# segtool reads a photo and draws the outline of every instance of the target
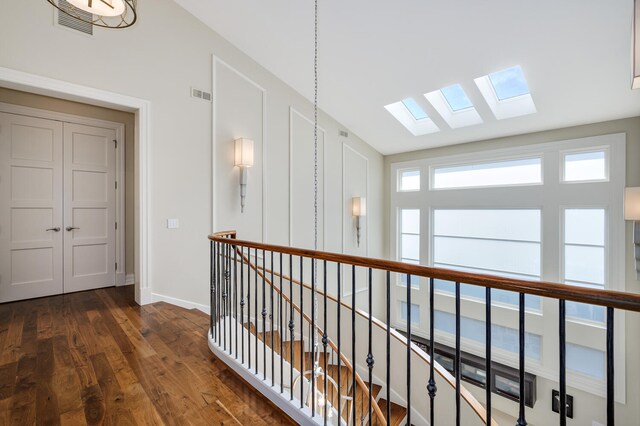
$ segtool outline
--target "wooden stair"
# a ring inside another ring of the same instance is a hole
[[[388,426],[399,426],[406,417],[407,415],[406,408],[395,403],[391,402],[390,418],[389,421]],[[382,398],[377,402],[384,416],[386,416],[387,404],[387,400]]]
[[[313,352],[303,352],[303,340],[297,340],[291,341],[283,340],[280,334],[277,330],[273,332],[273,350],[300,372],[313,369]],[[320,352],[318,356],[319,367],[324,369],[325,355],[327,359],[327,373],[337,384],[339,374],[342,390],[342,396],[352,397],[352,372],[342,364],[339,372],[337,364],[337,355],[333,356]],[[363,417],[368,418],[368,398],[361,387],[357,385],[355,400],[356,421],[358,425],[372,424],[369,419],[363,423]],[[406,407],[391,402],[391,417],[388,426],[399,426],[406,417]],[[257,335],[258,339],[264,342],[267,347],[271,348],[271,331],[258,332],[253,322],[247,322],[242,325],[253,335]],[[378,399],[383,386],[373,383],[371,392],[373,401],[377,402],[383,415],[386,415],[387,401],[383,398]],[[328,382],[326,399],[337,410],[339,396],[333,385]],[[352,401],[341,399],[341,417],[348,422],[352,421],[349,417]],[[324,391],[324,373],[317,380],[317,387],[320,391]],[[293,344],[293,362],[291,358],[291,348]],[[376,424],[376,418],[373,414],[373,424]],[[280,354],[281,343],[283,353]]]

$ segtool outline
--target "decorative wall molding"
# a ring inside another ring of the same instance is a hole
[[[215,55],[212,55],[212,94],[213,98],[212,107],[212,179],[212,233],[221,230],[217,229],[216,212],[216,193],[215,189],[216,177],[216,144],[217,122],[216,117],[218,96],[217,85],[217,69],[218,65],[222,65],[245,81],[259,90],[262,94],[262,174],[261,178],[262,182],[262,242],[267,241],[267,169],[267,90],[248,76]]]
[[[289,245],[292,246],[293,224],[293,173],[294,169],[293,160],[293,148],[294,144],[293,131],[293,117],[296,115],[314,126],[314,121],[305,116],[290,105],[289,110]],[[323,208],[322,228],[323,242],[322,247],[318,247],[319,250],[323,250],[327,240],[326,219],[327,215],[326,188],[327,149],[326,132],[320,125],[317,129],[323,134],[322,141],[322,153],[323,157],[322,172],[322,177],[321,177],[323,189],[322,196],[322,210]]]

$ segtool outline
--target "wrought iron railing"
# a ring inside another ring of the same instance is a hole
[[[517,425],[526,425],[525,397],[525,294],[536,295],[559,300],[559,423],[566,426],[566,301],[587,303],[606,307],[606,398],[607,426],[614,426],[614,309],[640,312],[640,295],[536,281],[528,281],[427,267],[383,260],[238,240],[234,231],[211,235],[211,341],[255,374],[262,372],[262,379],[309,413],[309,417],[316,422],[341,425],[376,424],[497,424],[492,417],[491,374],[492,364],[491,289],[501,289],[519,293],[518,306],[518,364],[520,397]],[[461,283],[485,287],[486,379],[484,407],[461,385]],[[453,376],[432,360],[434,355],[434,282],[437,278],[455,283],[455,351]],[[411,342],[411,277],[426,277],[429,281],[429,347],[427,355]],[[404,337],[391,328],[391,273],[406,276],[407,325]],[[386,324],[369,314],[373,310],[374,274],[376,285],[386,290]],[[424,393],[417,390],[411,368],[422,368],[427,364],[428,374]],[[366,312],[356,308],[357,282],[365,280],[367,293]],[[437,407],[438,396],[442,399],[443,390],[450,389],[455,403],[452,413],[447,413],[446,406]],[[401,362],[391,359],[398,343],[402,343],[406,358]],[[384,359],[383,374],[374,374],[376,359]],[[345,289],[350,291],[350,304],[342,298]],[[467,410],[474,415],[463,418],[463,410]],[[333,286],[334,296],[329,295],[329,285]],[[450,414],[450,422],[441,419]],[[382,340],[383,350],[376,350]]]

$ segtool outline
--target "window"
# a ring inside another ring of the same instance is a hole
[[[467,272],[489,274],[531,280],[539,280],[541,275],[541,211],[536,209],[510,210],[505,209],[495,210],[450,210],[438,209],[433,211],[433,266],[459,270]],[[519,294],[496,289],[492,291],[492,301],[517,306]],[[461,294],[468,297],[484,300],[484,288],[470,285],[462,285]],[[454,293],[454,284],[438,280],[435,285],[438,290],[450,293]],[[540,309],[540,297],[526,296],[526,305],[532,309]]]
[[[443,157],[425,157],[391,164],[389,186],[399,185],[400,173],[409,170],[429,170],[421,175],[421,190],[414,192],[389,191],[392,220],[399,224],[390,249],[393,256],[403,261],[479,274],[495,275],[524,280],[558,282],[597,289],[625,290],[625,223],[623,219],[623,198],[625,183],[625,134],[611,134],[570,140],[511,147],[489,151],[481,151]],[[605,308],[567,301],[567,372],[572,385],[586,392],[600,395],[604,390]],[[559,345],[557,332],[558,302],[552,299],[527,295],[525,298],[527,372],[556,382]],[[517,366],[518,293],[493,289],[491,293],[494,342],[494,362]],[[485,287],[461,283],[461,311],[465,353],[484,357]],[[440,312],[436,318],[436,343],[452,346],[455,323],[455,282],[435,280],[435,306]],[[420,307],[422,316],[414,331],[418,335],[429,335],[429,280],[423,280],[412,291],[412,302]],[[625,395],[625,340],[621,329],[616,328],[616,364],[622,368],[616,371],[616,395]],[[394,317],[400,330],[407,325],[401,322],[400,302],[404,300],[407,289],[398,278],[392,289]],[[400,225],[419,222],[419,227],[413,231]],[[416,210],[413,222],[405,210]],[[416,237],[411,243],[405,233]]]
[[[424,111],[413,98],[406,98],[401,101],[414,118],[416,120],[420,120],[428,118],[427,114]]]
[[[412,303],[411,306],[411,324],[419,324],[420,320],[420,306]],[[401,320],[405,322],[407,321],[407,310],[408,304],[405,302],[401,302]]]
[[[476,187],[542,184],[542,158],[527,158],[483,163],[473,163],[461,165],[435,167],[432,172],[433,176],[433,189],[469,188]]]
[[[493,346],[506,351],[514,353],[518,353],[519,349],[519,337],[518,330],[497,325],[492,323],[491,332]],[[467,339],[481,343],[485,343],[486,338],[485,322],[462,316],[461,319],[461,338]],[[439,330],[452,335],[455,335],[455,315],[447,312],[436,310],[434,327]],[[541,349],[541,340],[540,336],[527,332],[525,336],[525,350],[526,356],[535,359],[540,359]]]
[[[476,110],[460,84],[456,84],[424,94],[425,97],[446,122],[452,129],[474,125],[482,123],[482,119]]]
[[[401,223],[400,260],[405,263],[416,264],[420,264],[420,210],[416,209],[401,209]],[[412,287],[420,285],[419,277],[411,277],[411,283]],[[400,283],[407,286],[407,275],[400,273]]]
[[[572,285],[603,289],[605,285],[605,255],[606,251],[605,238],[606,223],[604,209],[565,209],[564,214],[564,282]],[[599,322],[604,322],[604,307],[572,302],[566,302],[567,316]]]
[[[399,171],[398,176],[398,191],[420,191],[420,170],[415,170],[403,170]]]
[[[605,151],[598,151],[573,153],[569,153],[565,154],[563,163],[564,167],[564,182],[570,182],[608,180],[607,171],[607,160]]]
[[[506,119],[535,113],[537,111],[526,80],[520,66],[515,66],[474,79],[476,85],[493,113],[498,120]]]
[[[442,94],[446,100],[452,111],[458,111],[469,108],[473,107],[473,105],[467,96],[460,84],[455,84],[441,89],[440,90]]]
[[[502,101],[503,100],[529,94],[529,89],[520,66],[515,66],[510,68],[489,74],[489,78],[498,99]]]

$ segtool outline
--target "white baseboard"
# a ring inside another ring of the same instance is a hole
[[[164,302],[185,308],[186,309],[197,309],[207,314],[211,313],[210,312],[209,306],[188,301],[163,295],[154,293],[151,293],[151,302]]]

